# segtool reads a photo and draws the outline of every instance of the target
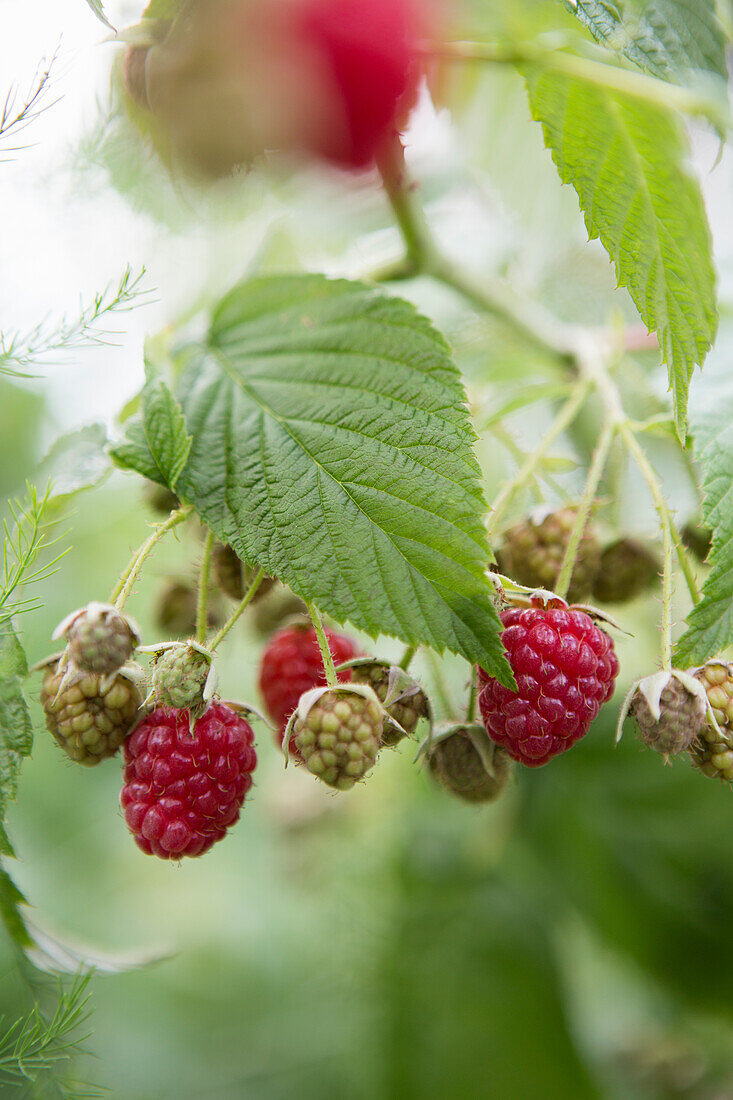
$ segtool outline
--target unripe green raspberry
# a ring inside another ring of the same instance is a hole
[[[134,680],[124,670],[113,677],[87,673],[71,679],[64,669],[59,670],[59,658],[51,658],[44,669],[41,693],[41,702],[47,727],[65,753],[74,761],[85,766],[93,766],[116,753],[137,720],[143,700]]]
[[[131,656],[139,639],[139,632],[134,622],[110,605],[92,602],[85,608],[75,612],[60,623],[54,634],[54,639],[66,634],[68,641],[68,655],[72,664],[77,670],[102,674],[109,674],[122,667]]]
[[[303,695],[291,720],[291,733],[305,764],[314,775],[328,785],[338,790],[349,790],[373,767],[381,742],[383,715],[382,707],[373,691],[364,684],[358,688],[344,685],[334,688],[315,688]]]
[[[713,710],[716,720],[721,727],[733,730],[733,664],[720,661],[711,661],[697,670],[694,674],[696,679],[703,685],[709,702]]]
[[[257,633],[264,637],[268,638],[295,617],[307,614],[307,610],[304,603],[289,588],[277,582],[261,601],[256,601],[253,607],[251,622]]]
[[[495,801],[502,793],[512,773],[513,763],[505,750],[491,741],[483,727],[477,724],[453,727],[434,742],[429,750],[427,760],[432,775],[441,786],[459,799],[471,803],[486,803]]]
[[[705,562],[712,546],[712,531],[703,525],[689,522],[682,528],[681,535],[683,544],[691,551],[700,562]]]
[[[628,602],[650,587],[659,575],[660,563],[656,555],[641,542],[628,538],[622,538],[606,547],[601,553],[599,569],[593,585],[592,596],[603,603]]]
[[[703,686],[721,732],[718,732],[710,721],[705,725],[690,749],[690,757],[693,764],[707,776],[733,781],[733,665],[725,662],[712,661],[696,671],[695,676]]]
[[[507,531],[496,554],[500,571],[517,582],[528,587],[554,591],[577,513],[574,508],[567,507],[548,513],[536,513]],[[593,524],[587,523],[580,542],[568,592],[568,602],[576,602],[589,596],[598,571],[600,559],[600,546]]]
[[[707,720],[707,704],[704,695],[691,675],[673,670],[650,676],[639,682],[630,704],[630,712],[637,724],[642,739],[647,746],[666,757],[673,756],[687,749],[704,728]]]
[[[179,508],[181,503],[177,495],[167,487],[152,481],[146,481],[144,489],[144,494],[146,502],[152,511],[161,516],[167,516],[175,509]]]
[[[211,696],[205,698],[207,685],[212,686],[209,682],[212,668],[211,655],[193,644],[174,644],[160,651],[156,656],[151,678],[151,682],[157,706],[170,707],[176,709],[187,709],[192,713],[202,713]]]
[[[241,601],[252,583],[258,571],[251,568],[240,559],[232,547],[228,544],[216,543],[212,550],[211,562],[213,579],[225,595],[236,601]],[[271,577],[263,577],[252,602],[258,601],[265,595],[274,583]]]
[[[388,717],[384,717],[382,743],[391,747],[397,745],[405,736],[414,734],[420,718],[430,718],[430,708],[427,696],[414,679],[400,668],[375,659],[363,659],[352,664],[352,682],[369,684],[386,709]]]
[[[157,626],[164,635],[182,638],[186,638],[196,633],[197,601],[197,593],[192,583],[174,582],[167,585],[160,596],[155,611],[155,621]],[[211,629],[220,627],[225,622],[222,612],[216,601],[210,599],[207,608],[207,626]]]

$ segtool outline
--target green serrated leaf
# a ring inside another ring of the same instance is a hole
[[[0,864],[0,918],[11,940],[24,951],[34,944],[20,907],[27,904],[25,898],[4,868]]]
[[[69,433],[57,439],[41,463],[36,479],[40,484],[49,483],[49,500],[67,497],[99,484],[110,471],[109,457],[106,452],[107,434],[103,424],[95,423]]]
[[[676,646],[675,657],[680,666],[700,664],[721,653],[733,642],[733,398],[727,397],[717,403],[717,408],[709,410],[696,429],[696,442],[699,448],[698,459],[703,471],[703,523],[713,531],[713,542],[707,561],[711,568],[703,587],[703,599],[687,617],[688,629]]]
[[[725,34],[712,0],[656,0],[612,3],[608,0],[566,0],[566,5],[602,44],[620,53],[642,69],[660,78],[677,81],[695,72],[712,73],[727,80],[727,68],[725,56]]]
[[[689,382],[696,365],[702,364],[716,331],[715,279],[711,255],[711,238],[699,186],[689,170],[685,135],[677,115],[644,101],[593,85],[581,79],[538,69],[526,72],[532,114],[542,124],[545,137],[563,181],[575,186],[590,237],[599,237],[615,265],[619,285],[626,286],[647,327],[657,332],[663,358],[668,367],[678,433],[684,440]]]
[[[0,621],[0,854],[13,855],[12,849],[4,827],[5,816],[9,805],[15,797],[22,758],[29,755],[32,747],[32,726],[30,714],[23,694],[21,680],[27,673],[25,654],[10,620]]]
[[[174,490],[180,474],[186,463],[191,446],[191,441],[182,411],[162,377],[154,376],[146,383],[141,395],[141,414],[129,422],[125,440],[111,447],[110,452],[113,459],[120,467],[134,470],[153,481]]]
[[[359,284],[316,276],[259,278],[236,287],[217,307],[206,342],[189,349],[178,389],[193,443],[179,489],[221,540],[232,544],[241,557],[264,568],[340,621],[349,620],[373,636],[383,633],[461,654],[510,685],[511,677],[499,636],[500,626],[485,573],[489,556],[483,524],[485,510],[465,393],[444,340],[412,305]]]

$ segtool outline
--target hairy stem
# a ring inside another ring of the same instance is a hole
[[[408,646],[399,662],[399,667],[406,671],[407,671],[415,655],[417,648],[416,646]]]
[[[466,723],[470,724],[474,722],[476,717],[477,692],[477,676],[475,668],[471,668],[471,676],[466,714]]]
[[[662,588],[661,655],[662,670],[670,671],[672,667],[672,610],[673,588],[673,548],[672,537],[669,522],[663,524],[663,565]]]
[[[577,508],[576,516],[555,588],[558,595],[565,598],[569,589],[573,570],[582,538],[587,524],[591,509],[608,457],[617,429],[616,421],[608,420],[605,424],[594,453],[582,498]]]
[[[256,574],[243,598],[232,615],[213,638],[207,648],[212,652],[216,649],[232,628],[239,619],[256,594],[265,574],[264,568],[260,568]]]
[[[214,533],[209,531],[205,539],[200,567],[196,622],[196,639],[201,645],[205,641],[207,630],[207,604],[212,550],[214,543]]]
[[[660,481],[647,456],[628,424],[624,423],[619,428],[625,444],[640,470],[650,490],[660,521],[662,532],[668,531],[673,544],[684,575],[693,604],[697,604],[702,597],[684,547],[680,540],[665,498]]]
[[[579,412],[591,387],[587,380],[580,380],[574,387],[570,396],[561,408],[536,450],[528,456],[513,479],[505,485],[495,500],[487,526],[489,537],[498,529],[514,496],[532,477],[535,470],[553,443],[571,424]]]
[[[327,683],[329,687],[335,687],[338,682],[333,660],[330,650],[320,614],[314,604],[307,602],[306,606],[314,628],[319,645]]]
[[[634,97],[664,108],[674,107],[686,114],[714,119],[725,130],[729,121],[720,103],[712,97],[641,72],[637,69],[606,61],[600,53],[596,56],[584,56],[540,42],[517,42],[511,43],[458,41],[442,44],[426,45],[423,51],[433,57],[437,56],[458,62],[483,62],[524,66],[532,65],[547,69]]]
[[[549,471],[545,466],[544,460],[540,460],[538,467],[530,479],[531,483],[530,490],[539,502],[543,500],[543,496],[539,481],[540,480],[557,495],[560,500],[567,500],[568,492]],[[514,459],[518,468],[528,455],[518,445],[509,432],[500,423],[493,423],[486,429],[498,439]]]
[[[455,290],[481,310],[499,318],[530,342],[559,358],[578,373],[578,383],[535,452],[527,457],[514,479],[506,485],[497,498],[488,526],[489,534],[497,530],[515,493],[529,480],[553,441],[570,425],[581,408],[590,389],[595,387],[604,405],[608,424],[620,433],[648,483],[663,529],[672,539],[693,603],[699,603],[700,593],[691,563],[676,529],[658,479],[632,429],[617,387],[606,368],[615,351],[607,331],[560,323],[540,310],[526,305],[503,284],[496,282],[476,283],[440,253],[433,240],[424,212],[415,198],[415,188],[408,177],[402,143],[398,138],[380,165],[383,182],[406,246],[407,258],[398,268],[400,278],[412,274],[427,274]],[[638,72],[555,49],[525,47],[525,53],[513,47],[509,52],[487,44],[453,43],[443,47],[426,46],[426,52],[461,61],[488,61],[543,64],[556,70],[656,102],[662,97],[665,105],[669,105],[669,84]],[[690,114],[710,114],[710,103],[695,93],[675,88],[676,106]],[[656,339],[637,326],[629,326],[618,350],[653,349]]]
[[[702,595],[698,583],[694,567],[689,554],[683,542],[681,534],[671,513],[667,510],[667,514],[670,530],[679,564],[687,585],[694,606],[701,602]]]
[[[637,437],[635,430],[623,407],[619,391],[606,366],[607,352],[587,340],[580,343],[578,353],[578,364],[581,375],[591,382],[596,389],[604,405],[607,417],[614,421],[627,449],[639,468],[650,490],[659,517],[662,533],[668,527],[693,604],[699,603],[701,596],[690,560],[677,529],[663,493],[661,483]]]
[[[187,519],[193,511],[192,506],[187,505],[173,511],[166,521],[154,526],[153,532],[133,556],[110,596],[109,602],[115,605],[119,611],[124,608],[145,561],[160,540],[171,530]]]

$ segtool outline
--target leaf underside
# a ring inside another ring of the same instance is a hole
[[[607,0],[578,0],[567,5],[600,43],[619,52],[642,69],[659,78],[674,81],[695,72],[710,73],[727,79],[724,31],[712,0],[652,0],[646,3],[626,3]]]
[[[260,565],[340,621],[349,621],[373,636],[383,633],[465,656],[511,686],[512,679],[499,637],[501,628],[485,573],[490,558],[483,525],[485,507],[463,385],[443,339],[411,305],[360,284],[314,276],[262,278],[238,286],[217,307],[206,342],[187,348],[178,393],[193,442],[179,489],[221,540],[230,543],[244,560]]]
[[[686,138],[680,121],[672,112],[563,74],[531,69],[526,75],[532,114],[542,125],[546,141],[563,181],[575,187],[590,237],[599,237],[614,263],[619,285],[627,288],[646,326],[657,333],[663,359],[668,367],[678,433],[684,438],[687,424],[686,411],[690,379],[696,365],[701,365],[715,335],[717,321],[710,233],[699,186],[688,167]]]

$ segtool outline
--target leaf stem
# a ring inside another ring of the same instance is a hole
[[[430,669],[434,693],[444,718],[450,720],[454,712],[453,703],[447,688],[443,677],[440,663],[436,654],[431,650],[426,650],[427,659]]]
[[[673,107],[688,115],[707,117],[725,132],[730,122],[723,102],[679,85],[672,85],[661,79],[617,63],[609,63],[599,50],[596,56],[584,56],[545,42],[515,42],[508,44],[484,42],[457,41],[443,44],[426,45],[423,50],[431,56],[459,62],[483,62],[523,66],[532,65],[554,71],[592,84],[643,100],[663,108]]]
[[[616,421],[607,419],[596,447],[588,474],[582,498],[577,508],[575,521],[568,542],[555,589],[558,595],[565,598],[569,589],[573,570],[580,545],[588,520],[597,489],[604,471],[617,428]]]
[[[191,505],[185,505],[179,509],[172,511],[167,520],[154,526],[153,532],[133,556],[111,594],[109,601],[119,610],[123,609],[129,597],[145,561],[157,544],[168,532],[187,519],[194,509]]]
[[[207,630],[207,605],[210,571],[212,550],[214,543],[214,532],[208,531],[204,544],[200,568],[196,623],[196,639],[201,645],[205,641]]]
[[[306,606],[314,628],[318,642],[327,683],[329,687],[336,687],[338,680],[328,642],[324,629],[322,619],[319,612],[313,603],[306,602]]]
[[[421,204],[413,199],[416,185],[409,177],[405,159],[404,147],[399,135],[395,135],[383,152],[377,163],[386,193],[406,247],[406,258],[401,268],[402,277],[424,272],[430,267],[434,246],[431,233]]]
[[[476,283],[440,252],[435,243],[422,206],[416,199],[417,185],[410,179],[405,160],[404,147],[398,135],[378,161],[384,187],[406,247],[406,260],[398,269],[399,278],[420,274],[428,275],[456,291],[482,311],[490,313],[507,324],[535,346],[568,361],[572,360],[572,346],[565,335],[569,329],[537,307],[528,307],[506,286],[497,281]]]
[[[673,544],[694,605],[700,602],[701,594],[694,573],[665,499],[660,481],[632,429],[627,423],[623,423],[618,427],[625,444],[635,461],[647,483],[660,519],[662,532],[668,531]]]
[[[568,428],[579,412],[591,388],[591,383],[586,379],[581,379],[575,384],[568,400],[564,403],[538,446],[525,460],[513,479],[505,485],[495,500],[487,525],[487,531],[490,536],[498,529],[515,494],[530,480],[538,466],[554,441]]]
[[[673,588],[673,549],[672,536],[669,521],[663,525],[663,561],[662,594],[661,649],[661,661],[663,670],[670,671],[672,667],[672,610]]]
[[[471,670],[471,676],[466,714],[466,723],[470,724],[474,722],[476,717],[477,691],[477,675],[476,670],[472,665]]]
[[[212,652],[216,649],[232,628],[244,612],[254,597],[265,575],[264,568],[260,567],[253,579],[247,591],[234,612],[212,639],[207,648]]]
[[[512,457],[519,468],[527,456],[525,451],[518,445],[509,432],[500,423],[493,423],[487,430],[496,437]],[[541,468],[543,464],[541,459],[539,469],[528,479],[532,482],[531,491],[538,501],[542,501],[542,492],[538,482],[540,477],[561,499],[567,495],[564,489],[548,471]]]
[[[681,534],[671,513],[667,510],[669,526],[679,564],[686,582],[693,605],[697,605],[703,598],[697,580],[694,567],[687,549],[684,544]]]
[[[700,603],[701,595],[691,563],[667,504],[660,481],[639,441],[634,427],[624,410],[618,388],[608,371],[603,350],[586,339],[579,341],[577,359],[580,375],[593,383],[604,405],[607,417],[614,421],[628,451],[632,455],[648,486],[658,514],[662,531],[669,530],[693,605]]]
[[[415,655],[417,648],[416,646],[407,646],[403,655],[399,663],[399,667],[404,670],[407,671]]]

